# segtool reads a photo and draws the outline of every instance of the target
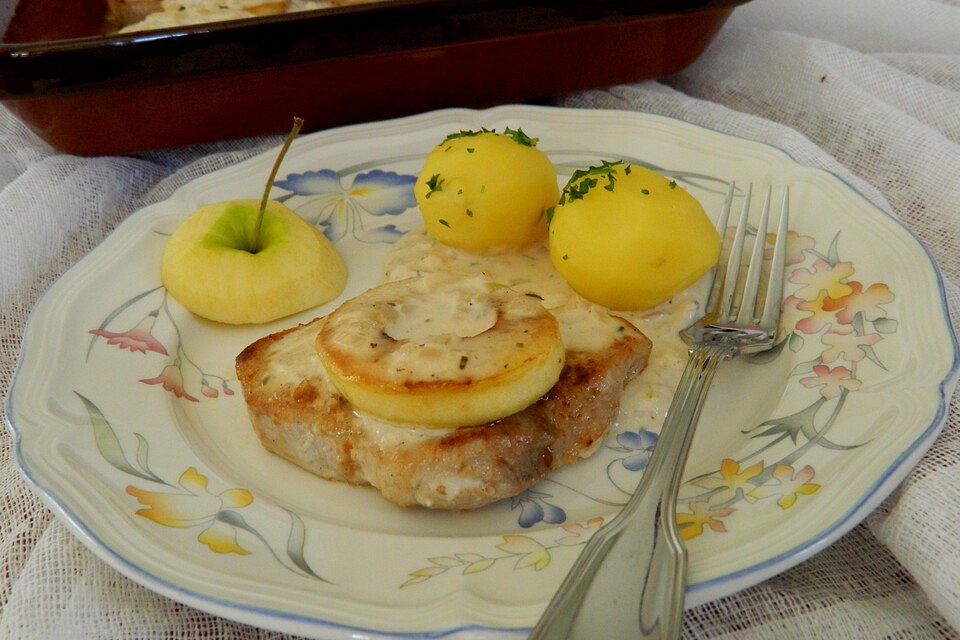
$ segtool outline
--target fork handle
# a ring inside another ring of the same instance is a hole
[[[684,601],[686,570],[686,552],[676,526],[677,493],[693,434],[711,382],[719,363],[735,353],[735,348],[721,343],[694,346],[670,407],[657,444],[636,490],[622,511],[591,538],[529,636],[529,640],[594,640],[598,638],[638,638],[642,640],[671,640],[679,637]]]

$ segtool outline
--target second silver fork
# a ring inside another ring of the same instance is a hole
[[[732,356],[768,350],[774,344],[781,306],[789,199],[785,189],[763,304],[757,304],[769,220],[771,189],[767,190],[745,278],[740,276],[752,189],[748,188],[732,242],[727,242],[725,236],[735,185],[731,183],[718,224],[729,254],[725,270],[715,269],[704,316],[680,334],[690,346],[690,357],[670,407],[658,441],[636,491],[622,511],[591,538],[530,635],[528,640],[586,640],[613,639],[672,640],[679,637],[686,582],[686,552],[676,525],[677,495],[693,434],[718,364]]]

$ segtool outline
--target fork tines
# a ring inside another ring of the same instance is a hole
[[[772,336],[776,332],[782,298],[784,267],[789,209],[789,189],[785,186],[772,254],[769,261],[764,259],[770,215],[772,187],[767,186],[760,218],[755,229],[750,229],[749,216],[752,194],[752,184],[748,185],[732,241],[728,242],[726,235],[729,216],[736,187],[731,181],[722,209],[718,227],[724,237],[723,248],[728,255],[725,268],[715,274],[707,306],[717,323],[734,325],[742,327],[753,326],[761,329]],[[749,231],[754,231],[754,240],[747,255],[744,248],[746,237]],[[761,278],[764,270],[768,271],[767,277],[761,294]],[[746,257],[748,266],[745,277],[741,274],[743,262]],[[762,300],[761,309],[757,309],[758,297]]]

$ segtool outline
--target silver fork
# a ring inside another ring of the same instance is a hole
[[[722,278],[716,266],[704,316],[680,334],[690,346],[690,358],[681,379],[656,445],[636,491],[620,513],[593,535],[530,635],[529,640],[673,639],[679,637],[686,581],[686,552],[676,525],[677,494],[691,441],[710,384],[720,363],[733,356],[769,350],[774,344],[781,308],[789,202],[789,193],[785,190],[766,289],[760,310],[757,303],[769,218],[771,191],[768,186],[745,279],[740,276],[752,189],[748,188],[735,233],[729,245],[729,257]],[[735,186],[731,182],[717,226],[725,236]]]

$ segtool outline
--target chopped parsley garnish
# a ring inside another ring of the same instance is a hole
[[[466,137],[473,137],[478,135],[482,133],[495,133],[495,130],[489,130],[485,128],[481,128],[479,131],[465,130],[461,130],[458,132],[450,134],[445,138],[443,142],[454,140]]]
[[[562,260],[568,260],[569,257],[568,254],[564,254],[562,257]]]
[[[465,150],[469,153],[473,153],[475,152],[475,148],[468,148]]]
[[[506,127],[503,134],[511,138],[516,142],[524,146],[535,147],[539,139],[530,137],[523,132],[521,128],[513,129]],[[443,142],[469,137],[473,137],[485,133],[496,133],[496,129],[488,129],[481,127],[479,131],[467,130],[463,130],[447,135]],[[467,153],[474,153],[475,148],[468,148]]]
[[[676,181],[672,180],[671,180],[668,185],[670,189],[674,189],[678,186],[677,185]]]
[[[443,225],[449,228],[450,228],[450,224],[444,219],[438,219],[438,222]]]
[[[558,204],[564,205],[567,201],[571,201],[582,199],[591,189],[597,185],[598,181],[596,178],[584,177],[581,181],[575,184],[569,184],[563,191]]]
[[[440,178],[439,174],[434,174],[430,179],[426,181],[425,185],[428,187],[428,191],[425,197],[428,198],[435,193],[442,190],[442,184],[445,180]]]
[[[626,163],[622,161],[614,162],[602,161],[601,166],[593,166],[583,170],[578,170],[573,173],[561,193],[559,204],[561,205],[583,198],[588,192],[599,184],[601,180],[605,182],[603,189],[613,192],[615,186],[618,168]],[[629,174],[630,165],[626,165],[624,173]]]
[[[466,215],[469,217],[473,217],[473,213],[470,209],[466,209]]]
[[[510,137],[516,142],[524,146],[535,147],[540,138],[532,138],[528,136],[518,127],[516,130],[506,127],[503,134]]]
[[[649,189],[641,189],[641,193],[645,195],[649,195],[650,192]]]
[[[468,361],[468,356],[464,355],[463,354],[460,358],[459,365],[459,369],[463,370],[466,366]]]
[[[546,222],[548,226],[551,224],[554,215],[555,209],[555,206],[548,207],[545,212],[546,214]]]

